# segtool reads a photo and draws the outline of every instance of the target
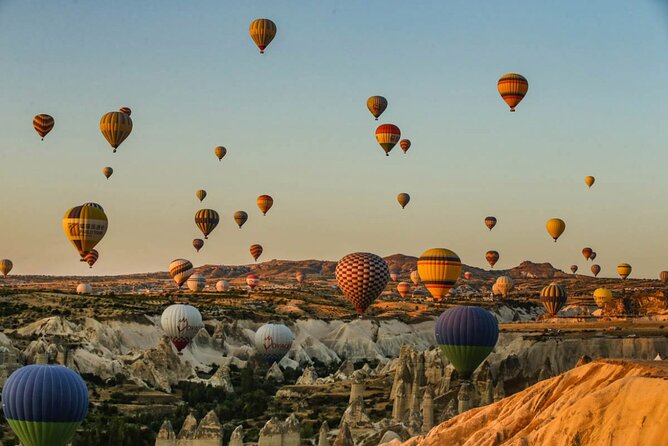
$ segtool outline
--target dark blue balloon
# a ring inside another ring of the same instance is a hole
[[[494,347],[498,339],[499,330],[496,318],[488,311],[482,308],[473,306],[457,306],[448,309],[441,314],[436,323],[435,334],[439,345],[466,346]]]
[[[64,366],[46,365],[28,365],[17,370],[10,375],[2,390],[2,405],[5,417],[11,420],[38,422],[80,422],[85,418],[88,408],[89,401],[87,388],[85,383],[77,373]]]

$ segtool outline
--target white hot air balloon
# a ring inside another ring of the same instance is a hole
[[[91,294],[92,292],[92,287],[90,284],[86,283],[81,283],[77,286],[76,290],[77,294]]]
[[[291,347],[295,337],[288,327],[282,324],[277,324],[269,323],[260,327],[255,334],[255,347],[258,354],[266,364],[270,364],[278,362],[287,354]]]
[[[228,282],[225,280],[221,280],[216,283],[216,290],[219,292],[223,292],[228,291],[230,287],[229,282]]]
[[[163,312],[161,318],[161,325],[163,330],[170,339],[179,353],[189,344],[192,339],[204,326],[200,312],[193,306],[186,304],[174,304],[166,308]]]
[[[193,292],[200,292],[204,289],[206,285],[206,281],[205,277],[199,274],[192,274],[186,281],[188,288]]]

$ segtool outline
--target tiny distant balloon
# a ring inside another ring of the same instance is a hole
[[[248,286],[251,290],[255,289],[259,284],[260,280],[258,276],[254,274],[249,274],[246,278],[246,282]]]
[[[467,271],[467,272],[464,273],[464,276],[466,280],[469,280],[471,277],[471,273]]]
[[[256,202],[258,207],[265,216],[267,212],[268,212],[273,205],[273,199],[271,196],[267,195],[261,195],[257,198]]]
[[[420,281],[420,276],[417,270],[415,270],[410,273],[410,278],[412,282],[416,285],[418,285]]]
[[[208,239],[208,235],[215,229],[219,222],[219,217],[218,213],[214,210],[210,209],[201,209],[196,212],[195,218],[195,222],[197,226],[201,231],[205,237],[205,239]]]
[[[86,283],[79,283],[76,289],[76,293],[80,295],[87,294],[92,294],[92,287],[90,284]]]
[[[250,252],[255,261],[260,257],[263,251],[263,247],[258,244],[254,244],[250,246]]]
[[[582,254],[585,259],[588,260],[590,259],[593,252],[592,248],[586,247],[582,250]]]
[[[664,283],[668,283],[668,271],[661,271],[659,274],[659,280]]]
[[[53,117],[47,114],[39,114],[34,117],[33,122],[33,126],[35,130],[40,136],[43,140],[46,135],[52,130],[55,124],[55,121]]]
[[[566,225],[564,221],[558,218],[553,218],[547,221],[546,226],[547,231],[556,243],[557,240],[563,233],[565,231]]]
[[[406,193],[400,193],[399,195],[398,193],[397,200],[400,205],[401,205],[402,209],[404,209],[406,205],[410,202],[410,195]]]
[[[93,249],[92,248],[84,257],[84,261],[88,264],[90,269],[95,264],[99,257],[99,254],[97,250]]]
[[[192,243],[197,252],[201,251],[200,250],[204,245],[204,240],[200,239],[196,238],[198,239],[193,239]]]
[[[0,262],[0,273],[2,273],[5,277],[9,274],[13,267],[13,264],[11,260],[7,259],[1,259]]]
[[[199,200],[201,202],[206,198],[207,194],[208,193],[204,190],[201,189],[196,191],[196,196]]]
[[[486,252],[485,257],[487,261],[493,269],[494,265],[498,262],[500,256],[498,252],[493,250],[491,250]]]
[[[513,289],[514,283],[509,276],[501,276],[497,278],[495,284],[499,292],[504,298],[508,296],[509,292]]]
[[[590,189],[592,186],[595,182],[595,177],[591,176],[586,176],[585,179],[585,183]]]
[[[399,277],[399,271],[395,269],[391,269],[390,272],[390,278],[392,282],[397,282]]]
[[[219,292],[223,292],[228,291],[230,287],[229,283],[225,280],[221,280],[216,283],[216,290]]]
[[[591,266],[591,270],[595,277],[600,273],[601,269],[601,268],[598,264],[594,264]]]
[[[407,139],[401,139],[399,143],[400,147],[404,154],[408,151],[411,146],[411,141]]]
[[[597,288],[593,294],[593,298],[595,302],[598,307],[603,308],[607,304],[611,302],[613,298],[613,294],[609,289],[603,288]]]
[[[204,289],[206,285],[206,281],[205,277],[199,274],[193,274],[187,279],[186,283],[191,292],[200,292]]]
[[[104,167],[102,171],[104,176],[108,179],[113,174],[113,170],[112,168],[107,166],[108,167]]]
[[[244,225],[248,218],[248,214],[244,211],[236,211],[233,216],[234,219],[236,223],[240,229]]]
[[[596,258],[597,254],[596,252],[592,252],[589,258],[589,259],[593,261]]]
[[[622,279],[626,279],[631,273],[632,269],[631,265],[627,263],[619,263],[617,267],[617,271],[619,275]]]
[[[253,21],[250,26],[249,31],[251,37],[259,49],[261,54],[264,54],[264,51],[274,38],[277,32],[277,28],[274,22],[268,19],[262,18]]]
[[[295,278],[298,283],[301,284],[306,280],[306,275],[304,272],[300,271],[299,271],[295,273]]]
[[[218,146],[214,148],[214,153],[220,162],[225,155],[226,155],[227,151],[228,150],[224,147],[222,146]]]
[[[367,107],[377,121],[379,117],[386,110],[388,103],[385,97],[379,96],[370,96],[367,101]]]
[[[386,156],[389,156],[389,153],[395,145],[399,142],[401,135],[400,129],[396,125],[390,124],[383,124],[376,128],[375,136],[378,142],[386,153]]]
[[[578,268],[578,266],[574,264],[570,266],[570,269],[573,274],[575,274],[577,272]]]
[[[129,116],[131,115],[131,109],[128,107],[121,107],[119,110],[120,112],[125,114]]]
[[[553,317],[556,315],[566,302],[567,298],[567,294],[565,288],[557,283],[552,283],[541,290],[540,297],[541,302],[546,309],[549,316]]]
[[[131,133],[133,126],[130,116],[121,112],[108,112],[100,119],[100,131],[113,149],[114,154],[120,145]]]
[[[411,285],[407,282],[400,282],[397,286],[397,291],[402,298],[406,297],[406,295],[410,292],[411,288]]]
[[[497,84],[498,92],[510,108],[510,112],[515,112],[515,109],[525,96],[528,90],[528,82],[526,78],[519,74],[513,73],[502,75]]]
[[[497,219],[493,216],[489,216],[485,218],[485,224],[489,229],[490,231],[494,228],[497,223]]]
[[[177,284],[178,287],[181,287],[186,281],[194,272],[193,264],[189,261],[185,259],[174,259],[169,265],[169,274]]]

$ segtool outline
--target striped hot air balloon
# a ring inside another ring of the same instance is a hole
[[[214,153],[217,158],[218,158],[220,162],[225,155],[226,155],[227,151],[228,150],[224,147],[222,146],[218,146],[214,148]]]
[[[548,220],[546,224],[546,230],[554,240],[556,244],[556,241],[561,235],[565,231],[566,225],[564,221],[558,218],[553,218]]]
[[[418,285],[420,281],[420,276],[417,270],[411,271],[410,278],[414,285]]]
[[[206,281],[205,277],[199,274],[193,274],[187,279],[186,283],[191,292],[201,292],[206,286]]]
[[[248,218],[248,214],[246,212],[242,211],[236,211],[233,216],[234,219],[236,223],[239,227],[240,230],[243,225],[244,225]]]
[[[377,140],[385,152],[388,157],[389,153],[395,145],[399,142],[401,135],[400,129],[396,125],[390,124],[383,124],[376,128],[375,135]]]
[[[399,195],[398,193],[397,200],[400,205],[401,205],[402,209],[404,209],[406,205],[410,202],[410,195],[406,193],[400,193]]]
[[[274,22],[268,19],[262,18],[253,21],[250,26],[249,31],[251,37],[259,49],[261,54],[264,54],[264,51],[274,38],[277,32],[277,28]]]
[[[590,259],[593,252],[592,248],[586,247],[582,249],[582,254],[585,259],[588,260]]]
[[[260,257],[263,251],[263,247],[258,244],[254,244],[250,246],[250,253],[252,257],[253,257],[256,262],[259,257]]]
[[[108,179],[113,174],[113,170],[112,168],[107,166],[108,167],[104,167],[102,170],[103,175]]]
[[[436,339],[443,353],[465,380],[469,379],[475,370],[493,350],[497,342],[499,333],[498,322],[492,314],[483,308],[471,306],[457,306],[448,309],[442,313],[436,323],[435,329]]]
[[[659,274],[659,280],[664,283],[668,283],[668,271],[661,271]],[[11,270],[11,267],[10,268]]]
[[[87,294],[92,294],[92,287],[90,284],[86,283],[82,283],[78,284],[76,289],[76,293],[80,295]]]
[[[258,276],[254,274],[249,274],[246,278],[246,282],[251,291],[252,290],[254,289],[259,285],[260,281],[260,280]]]
[[[578,268],[578,266],[574,264],[570,266],[570,269],[573,274],[575,274],[577,272]]]
[[[499,259],[499,254],[497,251],[491,250],[486,252],[485,257],[487,261],[492,269]]]
[[[133,126],[130,116],[121,112],[108,112],[100,119],[100,131],[113,149],[114,154],[120,145],[131,133]]]
[[[502,98],[509,106],[511,112],[515,112],[515,107],[522,101],[528,90],[528,80],[519,74],[511,73],[502,76],[499,80],[497,84],[498,91]]]
[[[499,276],[496,281],[495,284],[498,290],[502,297],[506,298],[514,286],[512,279],[508,276]]]
[[[376,120],[379,118],[386,109],[388,105],[386,98],[379,96],[370,96],[367,101],[367,107]]]
[[[0,273],[2,273],[4,278],[5,277],[9,274],[13,267],[13,263],[11,260],[7,259],[1,259],[0,262]]]
[[[33,126],[35,130],[40,136],[42,140],[53,128],[55,124],[55,121],[53,117],[47,114],[39,114],[34,117],[33,122]]]
[[[617,271],[619,275],[623,280],[627,278],[631,273],[632,269],[631,265],[627,263],[619,263],[617,267]]]
[[[184,304],[175,304],[167,307],[163,312],[161,316],[161,326],[166,335],[168,336],[179,353],[183,350],[204,326],[201,315],[198,309],[190,305]]]
[[[123,113],[129,116],[131,116],[131,109],[128,107],[121,107],[120,109],[119,107],[119,112]]]
[[[375,254],[362,252],[357,252],[346,255],[338,261],[335,271],[336,280],[339,287],[347,298],[351,301],[358,313],[362,315],[375,299],[378,298],[385,288],[390,279],[388,266],[385,260]]]
[[[268,323],[260,327],[255,334],[254,341],[256,351],[260,358],[267,364],[272,364],[281,360],[290,350],[295,338],[292,332],[287,326],[280,324]]]
[[[552,283],[541,290],[540,297],[541,302],[546,309],[550,317],[554,317],[567,301],[567,294],[564,287],[556,283]]]
[[[81,423],[85,418],[88,410],[89,400],[86,384],[78,374],[69,368],[58,365],[38,365],[34,364],[22,367],[12,373],[5,383],[2,390],[2,404],[4,415],[10,427],[24,446],[63,446],[70,443]]]
[[[492,286],[491,290],[494,296],[498,296],[503,294],[502,293],[499,288],[498,284],[495,282]]]
[[[84,261],[88,263],[90,269],[95,264],[99,257],[99,254],[97,250],[93,249],[84,256]]]
[[[417,262],[418,273],[422,281],[433,297],[435,301],[440,302],[456,282],[461,272],[461,261],[457,254],[448,249],[440,248],[432,248],[422,253]]]
[[[221,280],[216,283],[216,290],[219,292],[223,292],[228,291],[230,287],[229,282],[225,280]]]
[[[593,298],[596,304],[599,308],[603,308],[607,304],[611,302],[613,298],[613,294],[609,289],[603,288],[597,288],[593,294]]]
[[[601,268],[598,264],[594,264],[591,266],[591,270],[595,277],[600,273],[601,269]]]
[[[65,214],[62,221],[64,231],[67,237],[78,251],[82,261],[84,261],[84,257],[100,242],[106,233],[108,226],[108,219],[101,206],[94,203],[86,203],[86,204],[69,209]]]
[[[271,196],[267,195],[259,195],[256,201],[258,207],[266,217],[266,213],[270,210],[273,205],[273,199]]]
[[[219,222],[219,217],[218,213],[214,210],[210,209],[201,209],[196,212],[195,218],[195,222],[197,226],[201,231],[205,237],[203,238],[208,239],[208,235],[215,229]]]
[[[404,154],[408,151],[411,146],[411,141],[408,139],[401,139],[399,143],[400,147]]]
[[[490,231],[494,228],[497,223],[497,219],[493,216],[489,216],[485,218],[485,224],[489,229]]]
[[[406,297],[411,290],[411,285],[407,282],[400,282],[397,286],[397,291],[402,298]]]
[[[200,250],[204,245],[204,241],[201,239],[195,238],[197,239],[193,239],[192,243],[197,252],[201,251]]]
[[[169,273],[176,283],[178,287],[181,287],[186,281],[194,272],[193,264],[189,260],[183,259],[174,259],[169,265]]]
[[[205,190],[201,189],[199,190],[197,190],[195,195],[199,200],[201,202],[206,198],[207,194],[207,193]]]

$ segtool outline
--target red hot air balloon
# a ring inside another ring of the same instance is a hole
[[[390,124],[381,124],[376,130],[375,134],[378,142],[386,153],[386,156],[389,156],[389,153],[398,142],[399,142],[401,135],[400,129],[396,125]]]

